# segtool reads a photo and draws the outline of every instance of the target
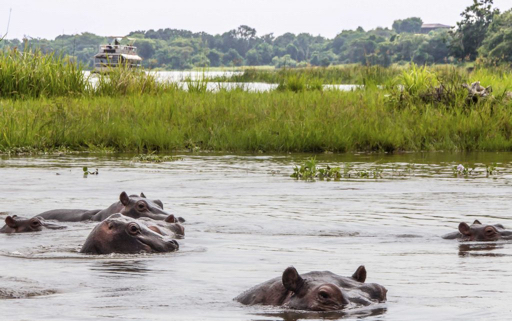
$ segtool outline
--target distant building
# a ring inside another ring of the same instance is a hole
[[[420,33],[422,33],[426,34],[430,32],[431,31],[443,29],[445,29],[447,30],[452,28],[452,26],[445,25],[441,24],[422,24],[420,31]]]

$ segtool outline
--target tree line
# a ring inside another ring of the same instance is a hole
[[[285,67],[324,66],[355,63],[386,66],[413,62],[419,64],[457,63],[479,60],[486,63],[495,64],[512,62],[512,9],[502,13],[493,6],[493,0],[473,0],[473,4],[465,9],[461,14],[461,20],[450,30],[435,30],[425,34],[419,32],[423,21],[417,17],[394,21],[391,28],[376,28],[368,31],[360,27],[355,30],[344,30],[332,39],[305,33],[287,33],[277,36],[272,34],[258,35],[256,29],[244,25],[224,33],[213,35],[208,33],[166,28],[157,30],[133,31],[128,36],[134,39],[140,56],[144,59],[143,63],[146,68],[175,69],[187,69],[195,67],[242,66],[272,65],[276,67]],[[86,32],[78,35],[61,35],[52,40],[28,38],[21,40],[16,39],[0,41],[0,48],[17,48],[22,51],[26,46],[73,57],[91,69],[93,65],[92,57],[97,53],[99,45],[107,43],[107,38]]]

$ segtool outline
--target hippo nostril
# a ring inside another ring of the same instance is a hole
[[[108,225],[108,229],[111,230],[114,228],[114,224],[111,222],[109,222]]]
[[[173,240],[169,241],[176,247],[176,250],[179,249],[179,243],[177,241]]]

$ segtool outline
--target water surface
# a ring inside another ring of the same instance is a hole
[[[471,222],[475,219],[512,227],[511,207],[512,153],[451,154],[434,153],[428,154],[376,155],[317,155],[319,165],[350,166],[351,177],[340,181],[298,182],[289,177],[295,165],[312,155],[257,155],[183,154],[183,160],[154,164],[132,162],[132,155],[74,155],[1,158],[0,221],[7,215],[31,216],[53,208],[104,208],[116,201],[123,190],[131,194],[143,192],[150,198],[162,199],[166,209],[185,218],[186,238],[180,241],[180,251],[171,254],[90,256],[77,253],[95,222],[67,223],[67,230],[49,230],[33,234],[0,235],[0,306],[3,320],[39,319],[220,320],[268,320],[329,319],[365,317],[369,320],[435,320],[502,319],[511,313],[512,244],[504,242],[483,243],[443,240],[439,236],[455,230],[460,221]],[[280,275],[291,264],[301,272],[326,269],[349,277],[359,265],[365,265],[368,271],[367,282],[375,282],[388,287],[388,301],[369,309],[326,314],[292,312],[268,307],[247,307],[234,302],[232,298],[254,285]],[[460,163],[476,169],[470,176],[454,175],[452,168]],[[377,179],[357,178],[362,171],[378,171],[382,177]],[[100,170],[98,174],[83,178],[82,166]],[[499,172],[486,178],[485,167],[494,163]]]

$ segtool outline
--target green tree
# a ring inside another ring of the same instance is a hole
[[[450,46],[452,54],[457,58],[463,59],[468,58],[472,60],[476,59],[478,53],[477,50],[482,44],[484,40],[489,26],[492,22],[495,15],[499,14],[499,10],[495,8],[492,8],[493,0],[473,0],[473,4],[465,9],[461,14],[463,20],[457,23],[457,30],[452,33],[453,39]]]
[[[228,51],[223,57],[223,64],[227,66],[238,66],[242,65],[244,61],[243,58],[235,49],[232,48],[228,50]]]
[[[209,59],[211,67],[212,66],[217,67],[221,65],[222,53],[215,49],[210,49],[207,55],[208,60]]]
[[[512,9],[496,16],[489,27],[486,37],[482,45],[479,49],[480,56],[486,59],[490,63],[502,63],[506,62],[508,63],[512,62]]]
[[[246,54],[246,60],[247,64],[251,66],[255,66],[259,65],[261,61],[259,52],[255,49],[250,49]]]
[[[412,17],[402,20],[395,20],[393,23],[392,27],[395,32],[400,33],[418,33],[420,30],[423,23],[422,19],[418,17]]]

